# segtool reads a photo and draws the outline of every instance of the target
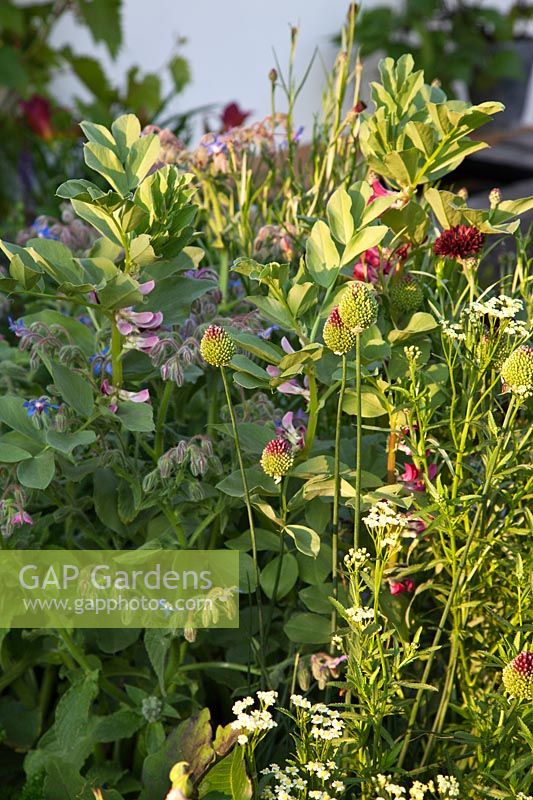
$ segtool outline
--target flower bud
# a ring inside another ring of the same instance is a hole
[[[277,438],[270,441],[265,447],[260,460],[261,466],[265,473],[274,479],[278,484],[284,476],[289,472],[293,465],[294,461],[294,457],[291,445],[286,439],[281,438]]]
[[[378,304],[372,291],[366,283],[355,281],[349,284],[345,291],[341,296],[338,308],[339,315],[342,321],[352,332],[357,334],[362,332],[372,326],[376,322],[378,314]]]
[[[533,700],[533,652],[529,652],[523,651],[512,660],[503,670],[502,678],[504,686],[508,693],[514,697],[526,700]]]
[[[417,311],[423,303],[424,299],[424,295],[421,287],[418,281],[414,279],[412,275],[407,274],[397,282],[393,284],[390,290],[390,297],[392,308],[400,313],[412,313]]]
[[[269,80],[270,80],[272,84],[276,83],[278,77],[278,73],[276,69],[272,68],[269,72],[268,74]]]
[[[356,340],[356,335],[345,325],[340,317],[338,307],[335,307],[331,312],[323,328],[323,338],[326,346],[336,354],[339,355],[345,354],[354,347]]]
[[[235,353],[235,346],[233,340],[221,326],[211,324],[207,329],[204,334],[200,343],[200,352],[205,361],[210,365],[218,367],[227,366]]]
[[[498,188],[494,188],[490,191],[489,196],[490,208],[495,210],[500,203],[502,199],[502,191]]]
[[[504,362],[501,369],[501,375],[505,390],[524,398],[529,397],[533,392],[533,347],[523,345],[511,353]]]

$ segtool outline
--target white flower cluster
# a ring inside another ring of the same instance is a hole
[[[356,548],[358,549],[351,548],[345,556],[344,558],[344,562],[346,566],[357,571],[359,569],[370,559],[370,555],[366,548]]]
[[[374,621],[375,617],[374,610],[368,607],[359,607],[351,606],[353,607],[346,608],[345,611],[349,621],[354,624],[359,625],[367,622]]]
[[[234,704],[232,709],[236,718],[231,724],[232,729],[240,731],[237,741],[239,745],[245,745],[249,742],[249,738],[255,734],[266,732],[271,729],[277,727],[277,724],[268,710],[275,702],[279,694],[274,691],[260,691],[256,693],[260,708],[248,710],[255,704],[255,699],[249,696],[238,701]]]
[[[343,651],[343,641],[342,637],[338,635],[334,635],[331,639],[331,644],[332,648],[337,649],[335,650]]]
[[[411,800],[429,800],[428,793],[439,800],[454,800],[460,796],[460,788],[456,779],[452,776],[448,776],[438,775],[435,782],[430,780],[427,784],[416,780],[411,786],[408,794],[405,788],[391,782],[391,776],[379,774],[373,781],[375,789],[377,793],[374,800],[406,800],[407,797]]]
[[[408,521],[405,515],[397,512],[387,501],[380,501],[371,507],[367,515],[363,519],[368,528],[378,528],[395,527],[404,528],[408,526]]]
[[[531,795],[526,795],[525,793],[521,792],[519,792],[517,796],[516,794],[516,800],[533,800],[533,796]]]
[[[310,710],[312,714],[311,719],[312,726],[310,733],[311,737],[316,740],[331,741],[339,738],[342,734],[345,724],[341,718],[339,712],[330,708],[324,704],[314,704]]]
[[[276,764],[272,764],[260,773],[266,775],[271,775],[276,782],[274,786],[268,787],[263,791],[262,798],[266,800],[299,800],[303,796],[313,800],[333,800],[346,789],[344,783],[338,779],[338,767],[333,761],[322,762],[316,761],[311,761],[301,765],[288,765],[283,769]],[[324,787],[325,782],[330,781],[327,792]]]
[[[462,326],[458,323],[451,323],[447,320],[441,317],[440,321],[442,332],[446,337],[459,341],[466,341],[466,335],[462,329]]]
[[[412,362],[414,366],[419,359],[422,355],[422,351],[415,345],[405,346],[403,349],[404,355],[408,362]]]
[[[470,317],[478,317],[491,316],[498,319],[515,319],[516,315],[523,310],[523,301],[503,294],[483,302],[477,301],[472,302],[464,311]]]
[[[302,696],[301,695],[293,694],[290,699],[291,703],[296,707],[306,710],[310,710],[312,706],[311,702]]]

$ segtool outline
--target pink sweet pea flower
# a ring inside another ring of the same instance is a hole
[[[389,588],[390,586],[390,593],[393,595],[401,594],[405,592],[409,594],[413,593],[415,586],[414,581],[408,578],[402,581],[390,581]]]
[[[139,289],[142,295],[145,296],[149,294],[155,287],[155,282],[154,280],[150,280],[139,285]]]
[[[23,510],[18,512],[10,520],[13,526],[21,526],[25,524],[29,525],[33,525],[33,520],[29,514]]]
[[[408,488],[412,491],[420,492],[425,490],[424,474],[422,470],[417,468],[413,463],[407,462],[404,466],[404,473],[400,475],[399,480],[405,483],[407,488]],[[436,464],[430,464],[428,468],[428,480],[431,481],[435,478],[438,472],[438,468]]]

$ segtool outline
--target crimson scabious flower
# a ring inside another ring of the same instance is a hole
[[[235,346],[233,341],[226,331],[220,326],[212,324],[208,327],[203,336],[200,343],[200,352],[205,361],[210,365],[218,367],[227,366],[235,353]]]
[[[289,472],[293,465],[294,461],[294,456],[291,444],[284,438],[279,437],[268,442],[263,451],[260,462],[262,468],[265,473],[274,479],[278,484],[284,476]]]
[[[355,346],[356,340],[356,335],[345,325],[340,316],[338,306],[334,307],[324,325],[323,332],[323,338],[326,346],[336,354],[341,355],[345,354]]]
[[[483,246],[485,238],[484,234],[476,227],[463,225],[458,225],[443,231],[434,243],[433,251],[435,255],[461,261],[475,258],[480,252]]]
[[[252,113],[251,111],[244,111],[235,101],[226,105],[223,110],[221,116],[222,129],[224,132],[236,127],[240,127]]]
[[[533,700],[533,652],[523,651],[512,660],[503,670],[502,678],[504,686],[508,693],[514,697],[527,700]]]

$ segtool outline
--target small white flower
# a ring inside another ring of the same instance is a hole
[[[310,701],[300,695],[293,694],[290,699],[292,704],[296,707],[308,710],[312,707]]]
[[[237,737],[237,741],[239,745],[246,745],[248,742],[249,741],[247,736],[243,734],[242,734]]]

